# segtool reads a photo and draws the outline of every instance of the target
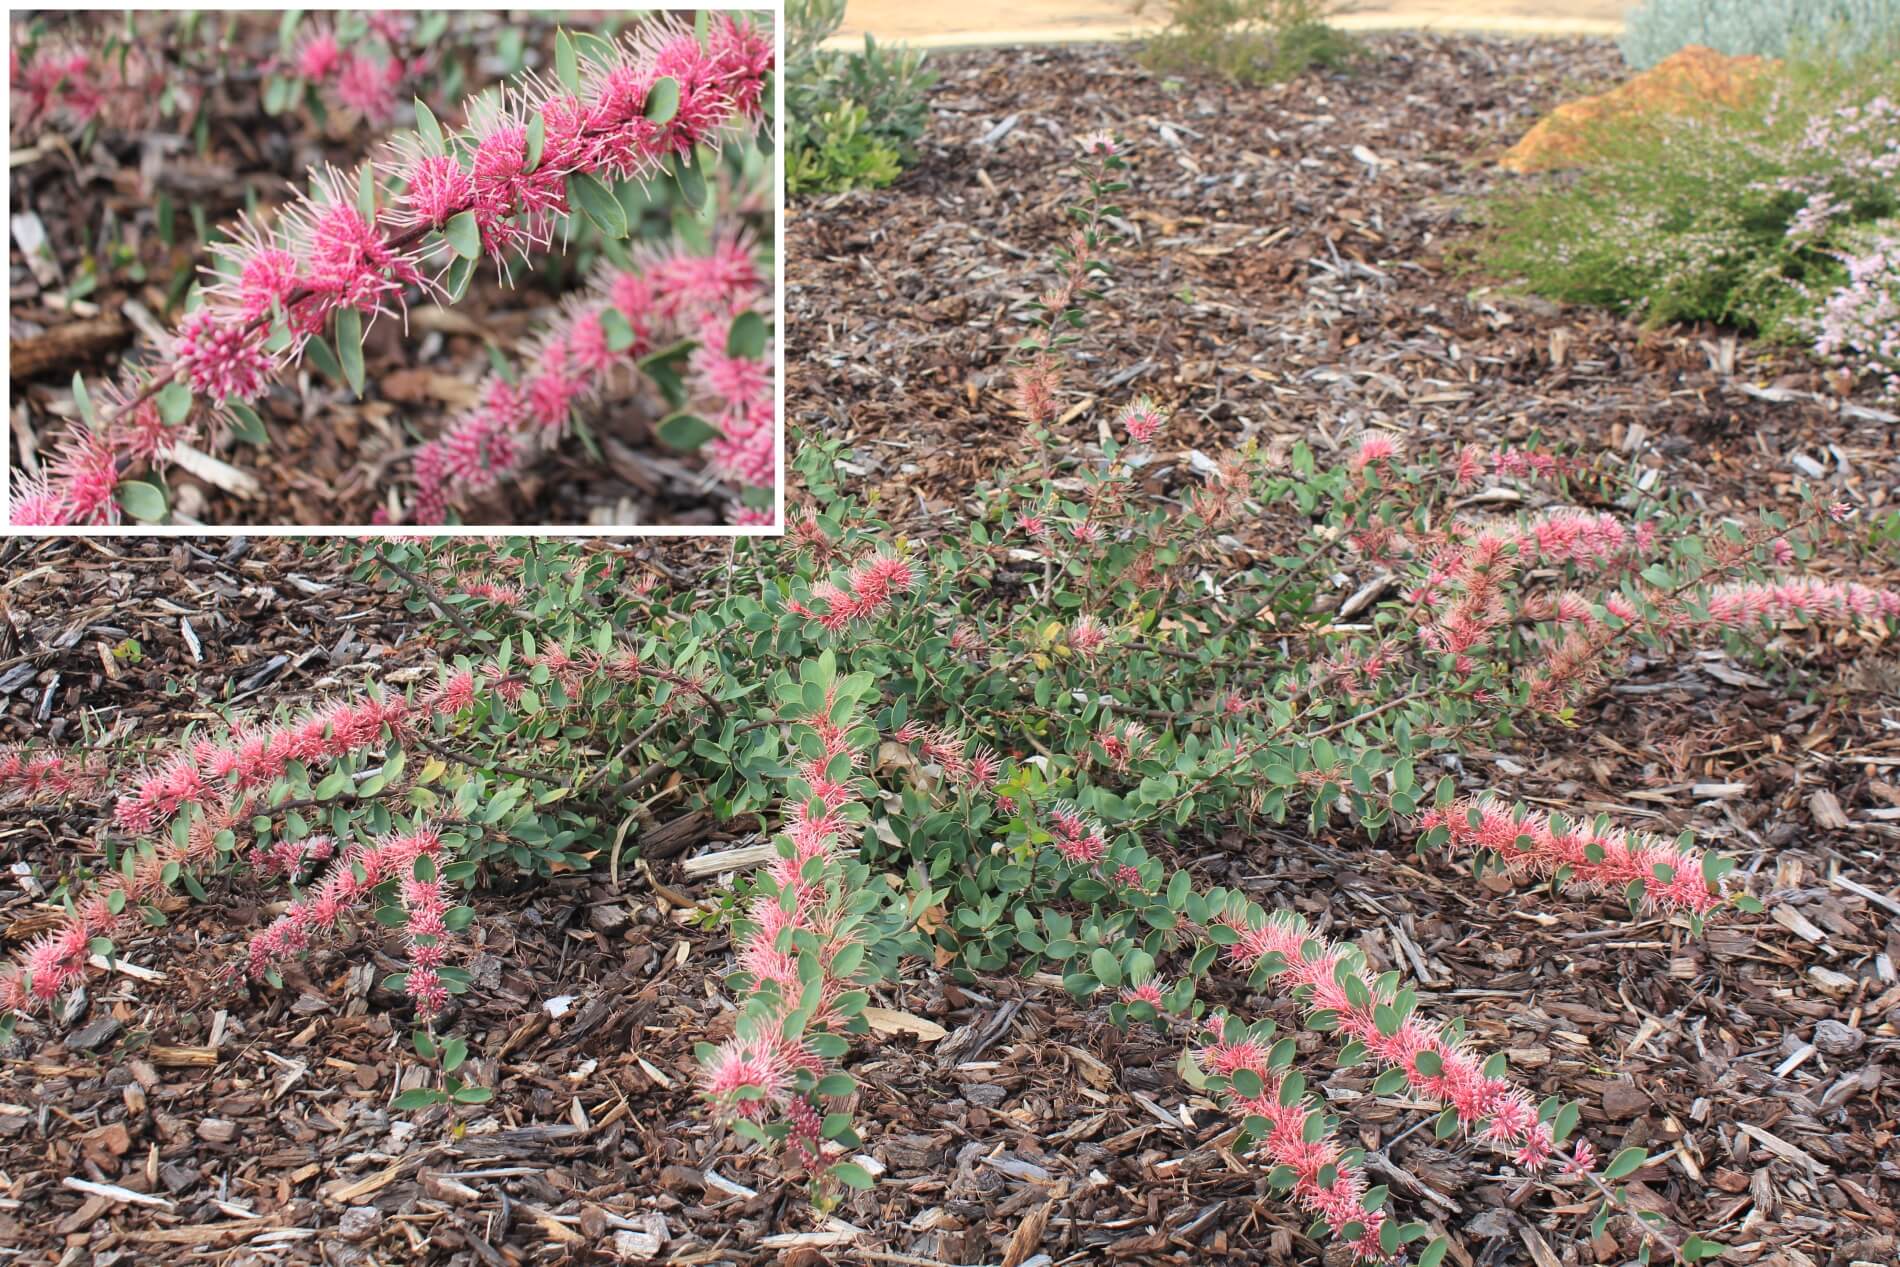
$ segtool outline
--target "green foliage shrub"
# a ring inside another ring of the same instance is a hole
[[[915,145],[924,133],[927,117],[926,93],[934,81],[919,50],[882,48],[867,33],[863,51],[848,53],[819,47],[842,24],[845,0],[789,0],[785,14],[787,29],[786,70],[787,186],[791,195],[888,186],[915,157]]]
[[[1356,54],[1357,44],[1325,21],[1336,11],[1330,0],[1140,0],[1138,13],[1158,6],[1166,11],[1167,24],[1144,45],[1140,59],[1151,69],[1168,73],[1211,72],[1232,82],[1261,86],[1285,80],[1317,66],[1336,67],[1346,64]]]
[[[1490,229],[1480,253],[1485,266],[1555,299],[1606,306],[1656,322],[1710,319],[1787,342],[1811,338],[1817,307],[1847,276],[1841,256],[1860,228],[1900,211],[1900,71],[1890,59],[1878,58],[1843,66],[1829,61],[1787,62],[1746,105],[1689,116],[1632,120],[1606,127],[1593,137],[1580,170],[1505,188],[1482,211]]]

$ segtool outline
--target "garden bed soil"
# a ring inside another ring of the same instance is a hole
[[[409,1067],[406,1022],[375,984],[393,964],[374,943],[318,954],[278,992],[234,985],[226,970],[262,916],[257,889],[235,882],[128,945],[127,960],[167,977],[101,979],[71,1026],[28,1028],[0,1068],[0,1238],[29,1262],[137,1262],[182,1252],[220,1262],[751,1263],[1313,1263],[1302,1220],[1220,1142],[1230,1127],[1174,1075],[1179,1040],[1115,1029],[1041,978],[962,985],[926,966],[877,999],[889,1030],[853,1053],[858,1122],[886,1180],[824,1218],[710,1118],[693,1094],[693,1043],[726,1033],[726,933],[691,920],[690,904],[721,891],[660,855],[646,867],[528,885],[478,901],[474,988],[450,1023],[470,1036],[472,1079],[497,1095],[456,1122],[387,1108]],[[1325,450],[1374,425],[1426,444],[1456,439],[1628,444],[1688,499],[1745,511],[1785,499],[1801,455],[1867,506],[1895,487],[1893,425],[1843,409],[1826,378],[1794,357],[1509,297],[1451,263],[1469,238],[1461,200],[1492,179],[1487,162],[1542,109],[1614,72],[1607,45],[1387,39],[1357,73],[1246,95],[1156,82],[1107,49],[946,56],[922,165],[896,189],[801,206],[790,218],[790,416],[855,447],[848,478],[914,537],[937,533],[1019,441],[998,380],[1022,308],[1066,190],[1054,173],[1082,130],[1113,125],[1137,143],[1128,222],[1138,233],[1087,353],[1177,410],[1163,459],[1303,436]],[[1728,1261],[1791,1267],[1895,1260],[1895,1079],[1900,677],[1891,649],[1818,632],[1787,639],[1769,666],[1708,654],[1642,664],[1578,720],[1461,754],[1466,770],[1530,799],[1668,832],[1690,825],[1738,860],[1771,914],[1724,917],[1703,939],[1605,900],[1558,899],[1411,854],[1406,842],[1240,824],[1172,851],[1201,877],[1295,906],[1419,980],[1427,1012],[1464,1015],[1479,1048],[1504,1051],[1533,1093],[1577,1098],[1600,1150],[1640,1145],[1657,1157],[1629,1185],[1636,1202],[1732,1247]],[[263,702],[428,660],[399,595],[370,592],[288,543],[228,543],[74,541],[8,545],[4,661],[34,669],[5,699],[6,741],[131,718],[141,734],[173,733],[227,687],[286,657]],[[1531,1188],[1481,1148],[1433,1141],[1424,1107],[1368,1094],[1369,1072],[1337,1071],[1310,1033],[1307,1064],[1403,1211],[1449,1234],[1455,1264],[1622,1262],[1634,1245],[1587,1238],[1592,1196],[1577,1180]],[[83,819],[7,816],[8,854],[59,871],[87,846]],[[715,827],[662,802],[638,839],[721,849],[744,824]],[[0,912],[10,948],[46,909],[15,893]],[[138,639],[143,680],[115,677],[100,649]],[[1093,444],[1106,402],[1070,419],[1072,454]],[[676,568],[716,565],[718,553],[681,545]],[[76,1190],[69,1180],[132,1189],[135,1201]],[[1249,1008],[1292,1023],[1289,1005],[1256,998]]]

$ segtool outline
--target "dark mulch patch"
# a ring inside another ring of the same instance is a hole
[[[1115,1031],[1042,978],[961,986],[923,969],[876,1003],[944,1028],[931,1042],[896,1033],[858,1050],[859,1120],[888,1181],[824,1219],[708,1120],[691,1093],[691,1046],[730,1018],[705,982],[727,963],[724,937],[684,918],[717,884],[689,881],[670,857],[637,872],[533,885],[480,904],[478,982],[458,1018],[496,1102],[450,1123],[386,1109],[406,1071],[406,1023],[376,993],[376,947],[321,954],[281,993],[246,994],[216,979],[257,917],[258,891],[236,884],[131,948],[131,961],[169,974],[162,987],[120,975],[99,986],[79,1027],[119,1021],[92,1049],[66,1031],[34,1031],[0,1072],[0,1235],[35,1261],[140,1261],[190,1247],[227,1261],[567,1261],[618,1253],[675,1262],[1318,1262],[1296,1216],[1218,1142],[1227,1125],[1175,1077],[1176,1040]],[[1477,284],[1436,262],[1460,236],[1454,194],[1488,178],[1476,162],[1539,107],[1614,66],[1606,46],[1391,40],[1361,76],[1245,96],[1163,88],[1102,50],[944,57],[935,149],[900,189],[802,209],[793,218],[793,414],[858,444],[859,484],[924,533],[1015,436],[991,380],[1010,341],[1009,308],[1036,290],[1032,266],[968,237],[979,231],[1036,251],[1055,222],[1057,136],[1111,121],[1147,139],[1130,208],[1148,238],[1129,252],[1095,355],[1150,367],[1127,385],[1183,403],[1182,440],[1224,447],[1246,432],[1332,440],[1370,419],[1430,436],[1517,435],[1535,421],[1574,439],[1641,424],[1665,473],[1716,506],[1759,504],[1788,478],[1784,454],[1850,465],[1846,486],[1872,500],[1893,483],[1891,432],[1804,398],[1764,402],[1714,370],[1691,335],[1646,335],[1599,315],[1465,297]],[[1769,668],[1707,656],[1642,666],[1569,731],[1549,728],[1461,758],[1525,795],[1670,831],[1688,823],[1739,856],[1774,915],[1724,920],[1703,939],[1597,902],[1506,891],[1395,844],[1246,823],[1175,849],[1201,875],[1299,906],[1420,980],[1433,1015],[1458,1014],[1539,1093],[1578,1097],[1600,1148],[1641,1145],[1661,1158],[1632,1185],[1639,1201],[1735,1247],[1733,1261],[1791,1266],[1893,1261],[1900,1180],[1890,1082],[1900,1035],[1894,856],[1900,761],[1893,662],[1851,640],[1802,636]],[[1364,1071],[1333,1072],[1310,1034],[1308,1069],[1350,1121],[1402,1210],[1448,1231],[1457,1264],[1620,1262],[1632,1247],[1583,1240],[1589,1194],[1575,1185],[1529,1190],[1482,1149],[1434,1142],[1420,1106],[1366,1096]],[[88,594],[66,590],[55,569],[7,591],[15,629],[64,630]],[[71,1176],[162,1195],[169,1207],[118,1205],[61,1186]],[[160,548],[125,568],[136,596],[180,584]],[[295,637],[262,611],[229,643],[262,651]],[[90,679],[54,699],[68,722],[111,688]],[[655,852],[721,842],[706,824],[685,823]],[[15,856],[51,861],[47,840],[15,834]],[[1774,356],[1749,381],[1808,372]],[[1349,154],[1355,143],[1390,161],[1375,176]],[[977,143],[1013,111],[1019,120],[996,147]],[[87,672],[73,648],[37,665]],[[1195,286],[1194,311],[1166,307],[1184,281]],[[163,663],[180,677],[193,671],[176,641]],[[1288,1021],[1285,1002],[1233,1000]],[[409,655],[393,611],[382,641]]]

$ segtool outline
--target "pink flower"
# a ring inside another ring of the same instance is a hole
[[[397,88],[403,80],[403,65],[399,59],[377,57],[356,53],[345,54],[335,86],[336,100],[346,108],[354,110],[369,122],[384,122],[395,117],[398,107]]]
[[[222,320],[218,312],[208,305],[188,314],[177,329],[174,356],[178,365],[186,370],[196,391],[220,400],[252,400],[263,393],[271,373],[271,362],[263,347],[265,332],[261,325],[240,317]]]
[[[116,491],[120,478],[117,456],[102,438],[92,431],[69,432],[49,463],[49,482],[58,491],[59,522],[84,525],[117,525],[121,519],[121,509],[116,499]]]
[[[1145,445],[1152,441],[1166,423],[1167,418],[1150,397],[1142,396],[1123,410],[1119,423],[1127,433],[1131,443]]]
[[[326,29],[313,32],[298,48],[293,63],[296,74],[305,80],[324,81],[337,69],[342,60],[343,54],[334,32]]]
[[[1067,632],[1067,645],[1083,658],[1090,658],[1099,653],[1109,642],[1110,634],[1093,615],[1084,615],[1075,620]]]
[[[1371,465],[1392,460],[1397,455],[1397,445],[1391,437],[1383,433],[1376,433],[1367,436],[1362,440],[1358,449],[1349,462],[1349,468],[1357,473]]]
[[[1081,137],[1080,146],[1084,154],[1091,157],[1104,158],[1115,156],[1119,152],[1117,143],[1112,133],[1106,130],[1094,130]]]

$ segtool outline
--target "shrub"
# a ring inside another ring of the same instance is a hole
[[[245,214],[230,237],[215,244],[215,281],[194,293],[158,366],[128,369],[97,411],[82,377],[74,376],[74,402],[85,427],[67,437],[41,481],[22,481],[9,500],[10,523],[47,525],[113,525],[125,519],[164,520],[170,509],[162,484],[137,477],[160,469],[170,449],[201,429],[263,433],[254,405],[277,375],[308,358],[364,393],[363,334],[380,316],[404,321],[413,295],[454,303],[484,263],[506,277],[512,261],[533,259],[584,221],[613,243],[628,236],[645,211],[645,183],[664,175],[691,209],[707,205],[709,178],[699,155],[728,139],[752,137],[766,120],[774,54],[768,31],[724,15],[694,29],[667,21],[649,24],[622,41],[558,33],[552,80],[532,76],[469,102],[466,126],[444,128],[426,102],[414,101],[417,131],[400,134],[352,173],[316,169],[296,202],[271,222]],[[572,406],[594,389],[569,363],[565,337],[544,344],[537,382],[560,400],[532,401],[531,422],[554,435],[570,425]],[[682,329],[681,355],[704,339],[719,347],[732,337],[723,323]],[[749,413],[745,432],[723,438],[737,448],[754,434]],[[758,463],[740,463],[748,480],[764,474]]]
[[[1475,1051],[1457,1017],[1430,1016],[1404,978],[1293,909],[1269,909],[1176,863],[1221,828],[1263,820],[1408,839],[1416,851],[1617,900],[1694,930],[1736,908],[1756,910],[1727,858],[1672,840],[1522,808],[1442,769],[1467,745],[1577,712],[1639,647],[1653,655],[1709,638],[1732,646],[1805,623],[1900,628],[1900,593],[1789,571],[1853,531],[1850,507],[1814,501],[1797,516],[1711,522],[1636,487],[1625,459],[1520,448],[1406,452],[1385,434],[1364,435],[1337,461],[1297,446],[1283,463],[1250,449],[1209,462],[1179,498],[1146,494],[1147,447],[1166,436],[1166,403],[1137,399],[1116,414],[1129,442],[1079,450],[1049,433],[1103,274],[1121,185],[1116,142],[1099,135],[1017,381],[1027,460],[971,493],[974,514],[928,542],[910,542],[832,484],[844,454],[812,439],[799,456],[811,497],[781,538],[742,540],[720,573],[671,583],[618,549],[567,539],[379,539],[309,547],[350,550],[360,578],[399,587],[442,651],[440,664],[291,718],[233,719],[112,756],[32,750],[0,756],[0,796],[111,816],[101,877],[68,876],[63,920],[5,979],[6,1000],[32,1015],[125,943],[136,910],[213,872],[294,886],[291,913],[232,963],[252,979],[363,911],[400,934],[407,966],[389,982],[429,1024],[415,1048],[442,1053],[443,1084],[411,1105],[472,1103],[488,1090],[450,1082],[454,998],[469,982],[453,963],[470,891],[492,878],[618,864],[616,832],[663,776],[719,817],[770,820],[774,855],[733,902],[732,1038],[700,1049],[708,1100],[827,1207],[875,1179],[858,1161],[848,1060],[871,994],[925,955],[961,979],[1044,970],[1113,1024],[1157,1026],[1181,1043],[1181,1076],[1239,1119],[1235,1148],[1357,1258],[1390,1259],[1427,1231],[1402,1219],[1300,1063],[1295,1042],[1233,1013],[1247,993],[1289,997],[1342,1069],[1366,1063],[1373,1092],[1435,1105],[1437,1135],[1477,1140],[1525,1175],[1581,1170],[1611,1193],[1597,1220],[1629,1213],[1611,1186],[1644,1160],[1628,1149],[1599,1166],[1575,1105],[1534,1097],[1499,1054]],[[1329,580],[1342,551],[1397,578],[1391,594],[1341,620]],[[1228,541],[1291,507],[1298,547],[1236,570]],[[1531,508],[1507,520],[1469,510],[1491,486],[1507,486]]]
[[[843,23],[845,0],[790,0],[786,7],[787,190],[791,195],[888,186],[916,157],[915,145],[923,134],[927,118],[926,93],[934,81],[919,50],[881,48],[868,33],[862,51],[846,53],[819,47]]]
[[[1817,354],[1854,367],[1864,367],[1883,382],[1887,393],[1900,398],[1900,222],[1890,221],[1846,236],[1840,257],[1848,275],[1843,284],[1827,298],[1818,320],[1815,347]]]
[[[1752,54],[1780,58],[1791,54],[1829,52],[1851,61],[1891,48],[1900,36],[1900,0],[1646,0],[1628,13],[1620,46],[1628,65],[1643,70],[1687,45],[1698,44],[1732,55]]]
[[[1847,277],[1843,261],[1863,228],[1900,210],[1900,71],[1884,60],[1843,67],[1825,63],[1793,63],[1778,71],[1749,105],[1699,116],[1621,122],[1596,136],[1579,172],[1503,189],[1488,201],[1482,259],[1489,268],[1557,299],[1608,306],[1656,322],[1712,319],[1783,341],[1810,341],[1816,309]]]
[[[1356,55],[1357,44],[1325,21],[1337,10],[1331,0],[1140,0],[1137,13],[1157,7],[1166,9],[1166,25],[1142,45],[1141,61],[1161,73],[1208,71],[1232,82],[1260,86],[1282,81],[1315,67],[1339,68]]]

